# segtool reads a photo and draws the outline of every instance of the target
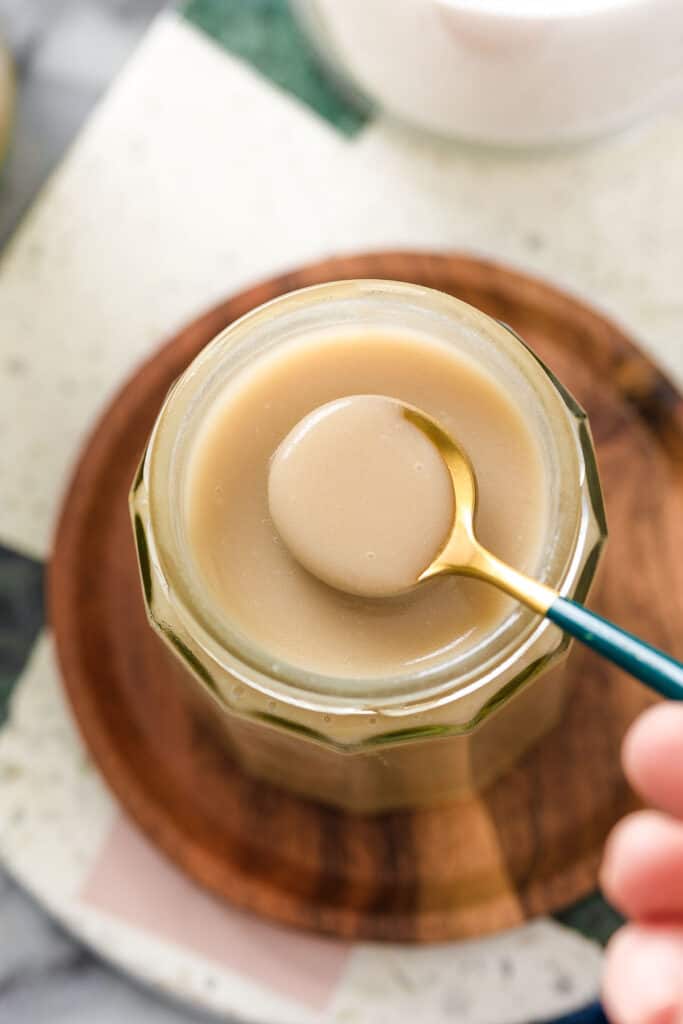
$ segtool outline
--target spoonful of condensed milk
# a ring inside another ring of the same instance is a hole
[[[387,597],[409,589],[442,549],[451,531],[454,515],[454,494],[450,476],[441,454],[427,436],[404,416],[405,406],[393,399],[373,394],[342,398],[315,409],[295,426],[278,448],[270,465],[268,497],[271,515],[278,533],[297,561],[318,578],[340,590],[360,596]]]
[[[389,598],[437,576],[454,574],[475,577],[503,590],[669,698],[683,699],[683,664],[502,561],[480,544],[475,535],[477,484],[475,471],[466,453],[435,420],[414,407],[383,395],[358,395],[339,399],[313,410],[298,423],[278,447],[270,463],[268,497],[272,520],[286,546],[304,568],[335,589],[370,598]]]

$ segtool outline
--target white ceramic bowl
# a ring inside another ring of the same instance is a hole
[[[391,115],[436,133],[482,142],[521,145],[554,143],[591,137],[617,128],[656,107],[683,83],[683,0],[295,0],[300,16],[327,63],[357,90]]]

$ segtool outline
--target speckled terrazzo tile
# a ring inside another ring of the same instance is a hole
[[[85,754],[64,701],[49,635],[39,641],[12,703],[10,722],[0,737],[0,854],[13,875],[73,932],[114,963],[168,993],[217,1013],[273,1024],[346,1024],[386,1024],[416,1013],[427,1024],[445,1024],[455,1018],[462,1024],[517,1024],[561,1014],[584,1004],[596,991],[601,955],[597,946],[565,928],[547,920],[483,940],[415,948],[403,946],[341,943],[279,928],[216,902],[188,881],[123,820]]]
[[[156,25],[50,183],[5,255],[0,270],[0,474],[0,540],[45,556],[65,476],[89,424],[118,383],[168,333],[203,307],[253,280],[326,253],[395,246],[464,248],[514,262],[575,289],[629,324],[653,355],[683,382],[683,347],[678,262],[683,221],[678,189],[683,173],[683,115],[674,109],[622,136],[592,147],[541,154],[492,153],[431,142],[376,120],[350,141],[171,14]],[[283,954],[278,931],[216,905],[176,875],[120,818],[88,762],[63,704],[47,639],[40,643],[17,694],[9,727],[0,737],[0,855],[27,887],[59,917],[103,954],[146,980],[202,1006],[255,1019],[384,1024],[412,1012],[431,1022],[505,1024],[553,1016],[594,996],[600,956],[595,946],[547,920],[487,942],[420,950],[368,947],[327,951],[319,985],[311,987],[303,947],[285,941],[299,998],[282,994],[282,976],[273,965]],[[132,879],[159,875],[170,906],[200,907],[184,944],[176,939],[177,920],[164,920],[161,937],[151,935],[145,884],[136,889],[134,909],[122,898],[122,864]],[[269,951],[268,983],[258,983],[223,952],[246,946]]]
[[[385,192],[395,211],[392,236],[399,241],[463,248],[516,264],[583,296],[627,326],[643,346],[677,380],[683,384],[683,303],[680,285],[680,255],[683,232],[683,204],[678,200],[683,173],[683,101],[677,106],[627,132],[595,144],[539,152],[490,150],[424,139],[381,120],[370,123],[354,144],[357,161],[382,169]]]

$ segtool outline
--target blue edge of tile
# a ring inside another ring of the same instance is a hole
[[[551,1022],[544,1022],[544,1024],[609,1024],[601,1005],[598,1001],[594,1001],[579,1011],[573,1012],[560,1018],[556,1018]]]

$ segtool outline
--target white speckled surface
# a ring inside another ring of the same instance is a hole
[[[683,110],[674,110],[602,145],[535,155],[485,152],[427,142],[377,121],[350,142],[169,14],[158,22],[46,189],[5,254],[0,269],[0,475],[3,481],[0,540],[41,557],[46,555],[61,490],[80,441],[105,398],[159,339],[207,304],[268,273],[333,252],[405,245],[468,249],[518,263],[585,295],[627,324],[661,363],[683,382],[679,257],[683,226]],[[310,1020],[312,1014],[265,989],[255,998],[252,984],[86,905],[76,897],[116,812],[85,756],[66,712],[44,637],[15,696],[10,724],[0,736],[0,854],[15,875],[59,917],[113,961],[200,1006],[273,1020]],[[539,922],[520,932],[479,943],[414,951],[372,947],[354,951],[337,992],[320,1019],[378,1024],[419,1012],[426,1022],[506,1024],[561,1013],[595,994],[600,955],[596,947],[551,922]],[[56,937],[47,959],[69,963],[66,941]],[[175,1019],[141,1000],[145,1020]],[[0,1021],[18,1021],[16,1004],[0,1004]],[[110,1019],[119,1020],[127,1000],[114,994]],[[71,1020],[66,996],[49,1020]]]

